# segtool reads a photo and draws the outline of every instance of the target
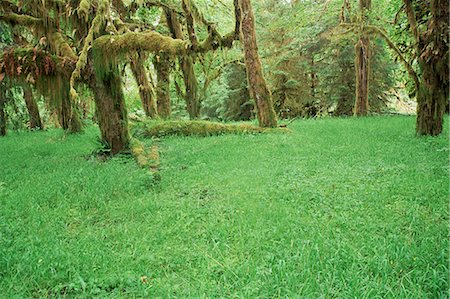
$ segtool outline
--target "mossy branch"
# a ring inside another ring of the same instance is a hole
[[[29,15],[12,13],[8,13],[0,17],[0,20],[5,22],[13,26],[19,25],[22,26],[30,26],[28,27],[42,26],[44,22],[40,19]]]
[[[189,47],[189,42],[179,39],[174,39],[170,37],[162,35],[157,32],[151,31],[139,33],[135,32],[129,32],[119,35],[108,35],[102,36],[94,40],[93,45],[94,48],[103,50],[110,57],[117,57],[117,56],[133,52],[144,51],[156,53],[161,52],[171,55],[184,55],[188,53]]]

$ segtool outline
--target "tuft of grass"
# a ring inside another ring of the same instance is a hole
[[[395,117],[301,120],[292,124],[293,134],[222,135],[207,138],[170,136],[159,141],[161,182],[154,188],[147,171],[138,167],[130,157],[117,157],[102,163],[85,157],[95,146],[97,132],[90,127],[85,134],[65,136],[58,131],[13,134],[0,140],[0,294],[6,298],[53,297],[83,298],[98,297],[240,297],[244,298],[295,297],[320,298],[446,298],[449,286],[448,269],[448,184],[449,146],[448,129],[439,137],[415,138],[414,133],[414,117]]]
[[[229,134],[251,134],[267,132],[273,132],[277,131],[284,132],[288,132],[289,130],[285,128],[268,129],[244,123],[240,124],[228,124],[215,122],[195,120],[168,120],[164,121],[160,120],[147,120],[142,122],[137,122],[132,125],[132,131],[134,136],[143,137],[161,137],[174,135],[177,136],[203,136],[201,137]]]

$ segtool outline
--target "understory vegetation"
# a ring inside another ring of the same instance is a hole
[[[69,135],[60,130],[11,133],[0,140],[0,294],[6,298],[53,297],[234,297],[377,298],[445,298],[448,293],[448,178],[449,152],[448,127],[440,137],[414,138],[415,117],[381,117],[297,120],[290,125],[291,133],[244,134],[203,137],[168,136],[163,138],[141,140],[146,148],[158,144],[160,154],[159,181],[145,169],[139,168],[129,155],[121,154],[106,161],[100,160],[93,150],[99,146],[97,127],[89,126],[83,134]]]

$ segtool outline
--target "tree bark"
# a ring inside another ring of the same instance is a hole
[[[186,92],[185,93],[186,108],[189,115],[191,119],[195,119],[199,117],[200,110],[200,106],[198,92],[198,82],[195,74],[194,63],[193,59],[190,55],[180,56],[179,61],[183,75],[183,78]],[[166,10],[166,18],[168,26],[171,32],[173,38],[178,39],[184,39],[184,36],[181,25],[178,20],[176,14],[172,11]]]
[[[152,87],[148,79],[144,65],[144,60],[142,56],[138,53],[131,61],[131,69],[138,86],[143,109],[146,115],[151,118],[156,118],[157,114],[156,106]]]
[[[7,132],[7,115],[5,110],[6,100],[6,96],[4,88],[1,85],[0,87],[0,136],[5,136]]]
[[[22,86],[24,97],[29,116],[29,125],[30,129],[34,129],[38,128],[42,130],[43,128],[42,122],[39,113],[39,109],[36,101],[33,95],[32,89],[30,85],[26,84]]]
[[[274,110],[272,96],[268,88],[262,72],[262,65],[258,53],[255,28],[255,19],[252,10],[250,0],[240,0],[239,3],[242,15],[241,24],[241,30],[244,49],[244,55],[251,96],[255,101],[257,109],[257,115],[260,127],[276,127],[277,123],[276,114]]]
[[[198,82],[195,73],[193,60],[191,56],[180,57],[180,62],[183,74],[183,78],[185,86],[186,91],[185,95],[186,99],[186,108],[191,119],[195,119],[199,117],[200,111],[200,105],[198,97]]]
[[[156,69],[157,81],[156,91],[157,103],[158,114],[161,118],[165,119],[170,118],[171,113],[170,90],[170,73],[171,69],[169,57],[165,54],[156,55],[153,63]]]
[[[422,73],[417,94],[417,112],[416,131],[417,135],[428,135],[435,136],[441,134],[443,127],[444,115],[449,97],[449,75],[448,73],[449,65],[448,26],[448,22],[449,8],[447,0],[433,0],[431,4],[431,20],[426,32],[422,33],[416,33],[418,30],[416,23],[412,23],[412,31],[418,35],[417,52],[420,55],[418,61]]]
[[[98,122],[101,133],[102,140],[111,151],[112,156],[129,148],[129,138],[127,114],[123,92],[121,79],[117,69],[101,78],[97,78],[91,85],[94,95],[96,105]]]
[[[44,96],[48,98],[51,104],[51,108],[55,113],[57,117],[58,121],[60,127],[69,132],[74,133],[81,132],[82,128],[82,123],[80,117],[73,101],[70,95],[70,82],[68,78],[63,76],[57,75],[51,82],[52,86],[47,89],[49,90],[43,90]]]
[[[369,102],[368,98],[369,92],[370,56],[370,42],[369,35],[363,32],[355,46],[355,61],[356,83],[356,96],[354,110],[354,116],[367,116],[369,109]],[[370,10],[371,4],[371,0],[360,0],[359,2],[361,17],[361,22],[367,22],[366,14]]]

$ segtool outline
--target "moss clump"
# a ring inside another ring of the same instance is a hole
[[[228,124],[205,121],[189,121],[179,120],[169,121],[150,120],[132,124],[131,129],[135,136],[148,137],[161,137],[174,135],[179,136],[204,136],[202,137],[228,134],[251,134],[269,132],[289,132],[291,131],[285,128],[268,129],[246,124]]]
[[[143,143],[138,140],[134,138],[130,141],[130,146],[131,152],[137,163],[141,168],[147,169],[155,176],[159,169],[159,160],[160,162],[159,153],[159,149],[157,145],[154,145],[149,148],[145,148]]]

